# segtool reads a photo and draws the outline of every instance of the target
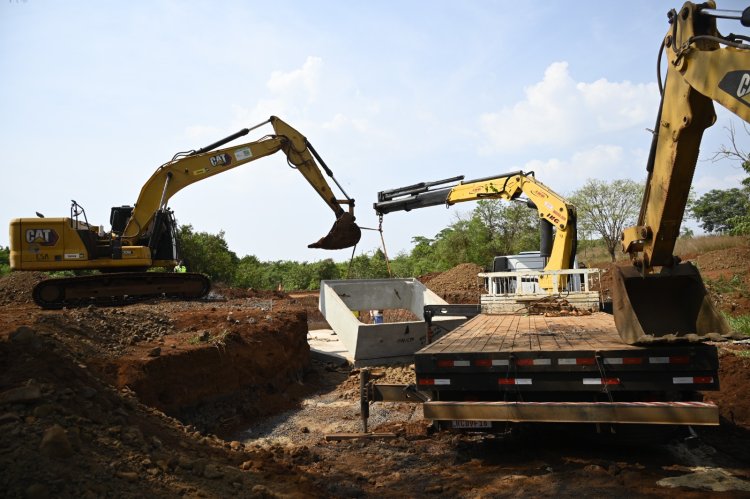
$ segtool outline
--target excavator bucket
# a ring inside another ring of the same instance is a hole
[[[696,342],[713,340],[720,341],[740,336],[733,332],[725,319],[712,304],[697,268],[687,262],[676,265],[668,272],[644,276],[634,267],[621,267],[613,266],[614,279],[612,292],[614,317],[617,329],[622,339],[629,344],[644,344],[658,342],[689,341]]]
[[[355,216],[348,212],[344,212],[336,221],[328,234],[316,242],[307,246],[310,248],[316,248],[332,250],[348,248],[356,245],[361,237],[361,230],[355,222]]]

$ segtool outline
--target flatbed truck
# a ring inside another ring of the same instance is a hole
[[[656,66],[661,99],[646,167],[646,183],[637,224],[623,230],[620,243],[634,265],[613,267],[612,296],[613,316],[601,313],[580,317],[547,317],[499,314],[490,308],[506,308],[525,287],[523,276],[518,277],[519,286],[495,286],[490,291],[501,295],[497,303],[483,302],[480,314],[415,354],[415,384],[404,387],[372,383],[364,371],[362,378],[362,415],[365,423],[370,400],[414,400],[424,403],[424,416],[441,424],[492,426],[497,422],[557,422],[704,425],[718,425],[718,408],[701,400],[700,392],[719,389],[717,349],[709,343],[737,336],[710,300],[697,268],[673,254],[690,192],[704,130],[716,123],[715,101],[736,114],[745,122],[750,122],[750,47],[748,35],[722,35],[717,29],[716,18],[739,20],[744,27],[750,26],[750,8],[741,11],[717,10],[714,0],[701,3],[685,2],[681,8],[668,11],[669,26],[659,48],[659,61],[666,60],[667,77],[662,80],[660,63]],[[544,271],[572,269],[576,246],[576,209],[534,178],[533,172],[516,172],[464,182],[462,177],[380,191],[374,209],[379,214],[486,199],[520,200],[523,193],[542,219],[541,254],[549,259]],[[569,280],[564,275],[528,277],[551,296],[567,294]],[[549,249],[554,227],[554,245]]]
[[[498,429],[509,423],[569,423],[691,425],[719,425],[719,412],[714,404],[702,401],[699,391],[719,390],[717,347],[706,343],[682,341],[644,346],[625,344],[620,337],[612,315],[597,311],[588,316],[548,317],[540,315],[509,315],[479,314],[416,353],[414,358],[415,382],[411,385],[377,384],[368,369],[361,372],[362,416],[366,432],[370,402],[414,402],[422,404],[425,418],[434,421],[439,428]],[[428,308],[425,315],[460,313],[470,315],[472,307],[479,313],[480,306],[459,305]]]

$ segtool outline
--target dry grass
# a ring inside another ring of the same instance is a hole
[[[679,238],[676,244],[674,253],[684,258],[688,256],[692,256],[717,250],[750,245],[750,238],[742,236],[706,235],[689,238]],[[602,242],[589,242],[580,245],[578,252],[578,256],[579,262],[584,262],[591,266],[602,265],[611,261],[610,255]],[[622,252],[617,247],[615,256],[618,261],[627,260],[628,256]]]
[[[750,242],[750,238],[743,236],[708,235],[689,238],[679,238],[676,245],[675,253],[682,256],[687,255],[703,254],[711,251],[736,247],[741,246],[747,246]]]

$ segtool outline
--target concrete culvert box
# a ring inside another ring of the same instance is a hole
[[[427,344],[427,327],[423,319],[423,306],[428,305],[446,305],[447,303],[417,280],[412,279],[321,280],[319,309],[348,352],[354,365],[380,365],[389,363],[413,361],[412,354]],[[368,324],[362,322],[355,316],[354,311],[371,310],[382,310],[406,309],[420,319],[415,321],[391,322]],[[434,317],[432,327],[433,341],[466,321],[466,317]]]

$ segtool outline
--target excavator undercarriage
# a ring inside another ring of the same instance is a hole
[[[202,298],[207,295],[211,288],[210,280],[205,275],[198,273],[136,272],[120,272],[63,278],[55,278],[42,281],[32,291],[34,301],[41,307],[47,309],[55,309],[85,306],[90,304],[99,305],[123,305],[154,298],[167,298],[193,300]]]

